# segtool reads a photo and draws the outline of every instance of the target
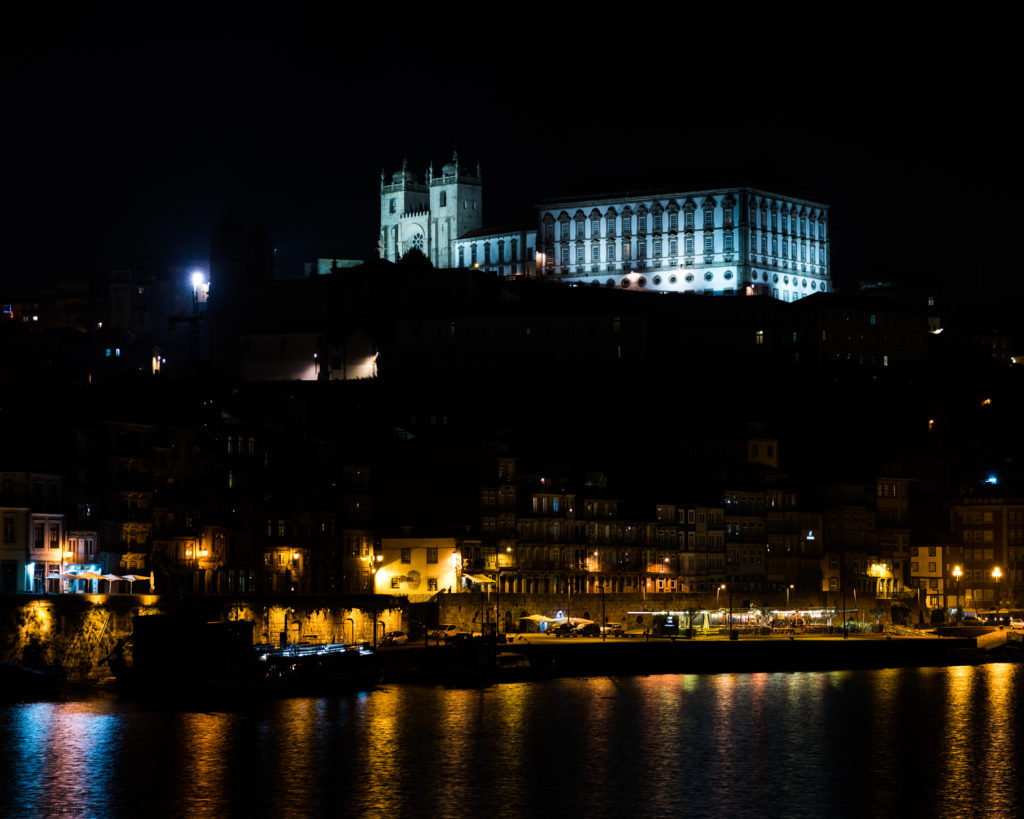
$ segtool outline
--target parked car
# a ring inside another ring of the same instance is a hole
[[[453,624],[443,624],[436,629],[429,631],[429,637],[433,639],[446,640],[452,639],[457,635],[458,631],[457,627]]]
[[[1015,617],[1011,617],[1009,621],[1009,626],[1014,629],[1024,629],[1024,618]]]
[[[578,630],[579,637],[601,637],[601,628],[597,623],[583,624]]]
[[[559,624],[551,626],[546,630],[549,635],[553,635],[557,638],[562,637],[566,637],[577,636],[576,628],[573,624],[567,623],[559,623]]]
[[[601,627],[601,632],[609,636],[619,637],[623,636],[623,628],[621,624],[622,623],[612,622]]]
[[[385,634],[382,640],[382,645],[401,645],[406,643],[409,639],[407,634],[401,631],[390,631]]]

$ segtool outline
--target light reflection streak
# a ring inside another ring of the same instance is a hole
[[[18,706],[8,750],[17,761],[12,789],[26,810],[57,813],[70,806],[102,814],[110,796],[110,788],[116,780],[111,760],[118,741],[119,716],[107,712],[105,703],[35,703]]]
[[[944,755],[946,767],[941,786],[941,801],[967,811],[971,807],[971,801],[968,786],[971,779],[972,756],[970,752],[973,729],[974,704],[972,700],[972,692],[976,669],[966,666],[948,668],[948,693],[944,716],[947,721],[947,741]]]
[[[191,786],[178,796],[187,816],[210,816],[223,815],[226,811],[226,756],[230,741],[231,715],[220,713],[183,713],[180,718],[181,737],[180,741],[179,758]]]

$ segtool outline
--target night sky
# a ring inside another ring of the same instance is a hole
[[[673,189],[747,182],[831,204],[833,277],[844,288],[860,279],[947,280],[953,272],[969,277],[971,294],[993,301],[1008,280],[998,246],[1011,238],[996,226],[1013,166],[999,44],[957,32],[972,50],[947,48],[955,22],[876,33],[863,22],[851,22],[839,32],[811,21],[789,31],[795,47],[786,53],[769,31],[752,30],[727,47],[687,46],[692,38],[663,33],[614,49],[595,31],[538,16],[513,26],[495,26],[465,15],[453,22],[426,17],[398,22],[379,12],[338,20],[306,19],[293,36],[274,40],[226,36],[173,40],[76,36],[72,23],[58,33],[29,25],[9,46],[3,65],[7,155],[3,223],[8,256],[2,283],[13,296],[25,295],[36,283],[148,262],[187,265],[206,261],[210,228],[228,211],[267,228],[277,245],[279,276],[299,276],[303,261],[324,257],[371,258],[376,254],[380,170],[397,171],[404,156],[419,175],[432,159],[437,170],[457,148],[464,161],[483,163],[486,226],[526,222],[539,198],[584,187],[592,190]]]

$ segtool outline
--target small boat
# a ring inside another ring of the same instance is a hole
[[[108,659],[119,691],[130,695],[178,698],[215,695],[246,696],[302,696],[340,694],[372,689],[380,680],[381,671],[374,651],[362,647],[339,644],[295,645],[280,647],[252,644],[253,623],[247,621],[196,623],[165,615],[134,617],[130,649],[133,660],[127,660],[128,642],[122,641]]]
[[[33,669],[0,660],[0,699],[13,700],[51,697],[62,692],[66,676],[58,671]]]

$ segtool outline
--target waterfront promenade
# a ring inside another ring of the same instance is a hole
[[[383,649],[381,653],[386,679],[401,680],[429,679],[453,664],[475,663],[486,669],[492,656],[514,654],[524,656],[537,676],[633,675],[675,673],[822,671],[857,669],[923,667],[977,664],[995,659],[1021,660],[1020,641],[1007,646],[1005,631],[996,643],[991,640],[979,647],[978,634],[960,637],[896,636],[889,634],[826,635],[744,636],[732,641],[726,633],[692,639],[642,636],[635,638],[558,638],[541,634],[509,634],[510,643],[491,645],[479,638],[452,645],[420,644]]]

